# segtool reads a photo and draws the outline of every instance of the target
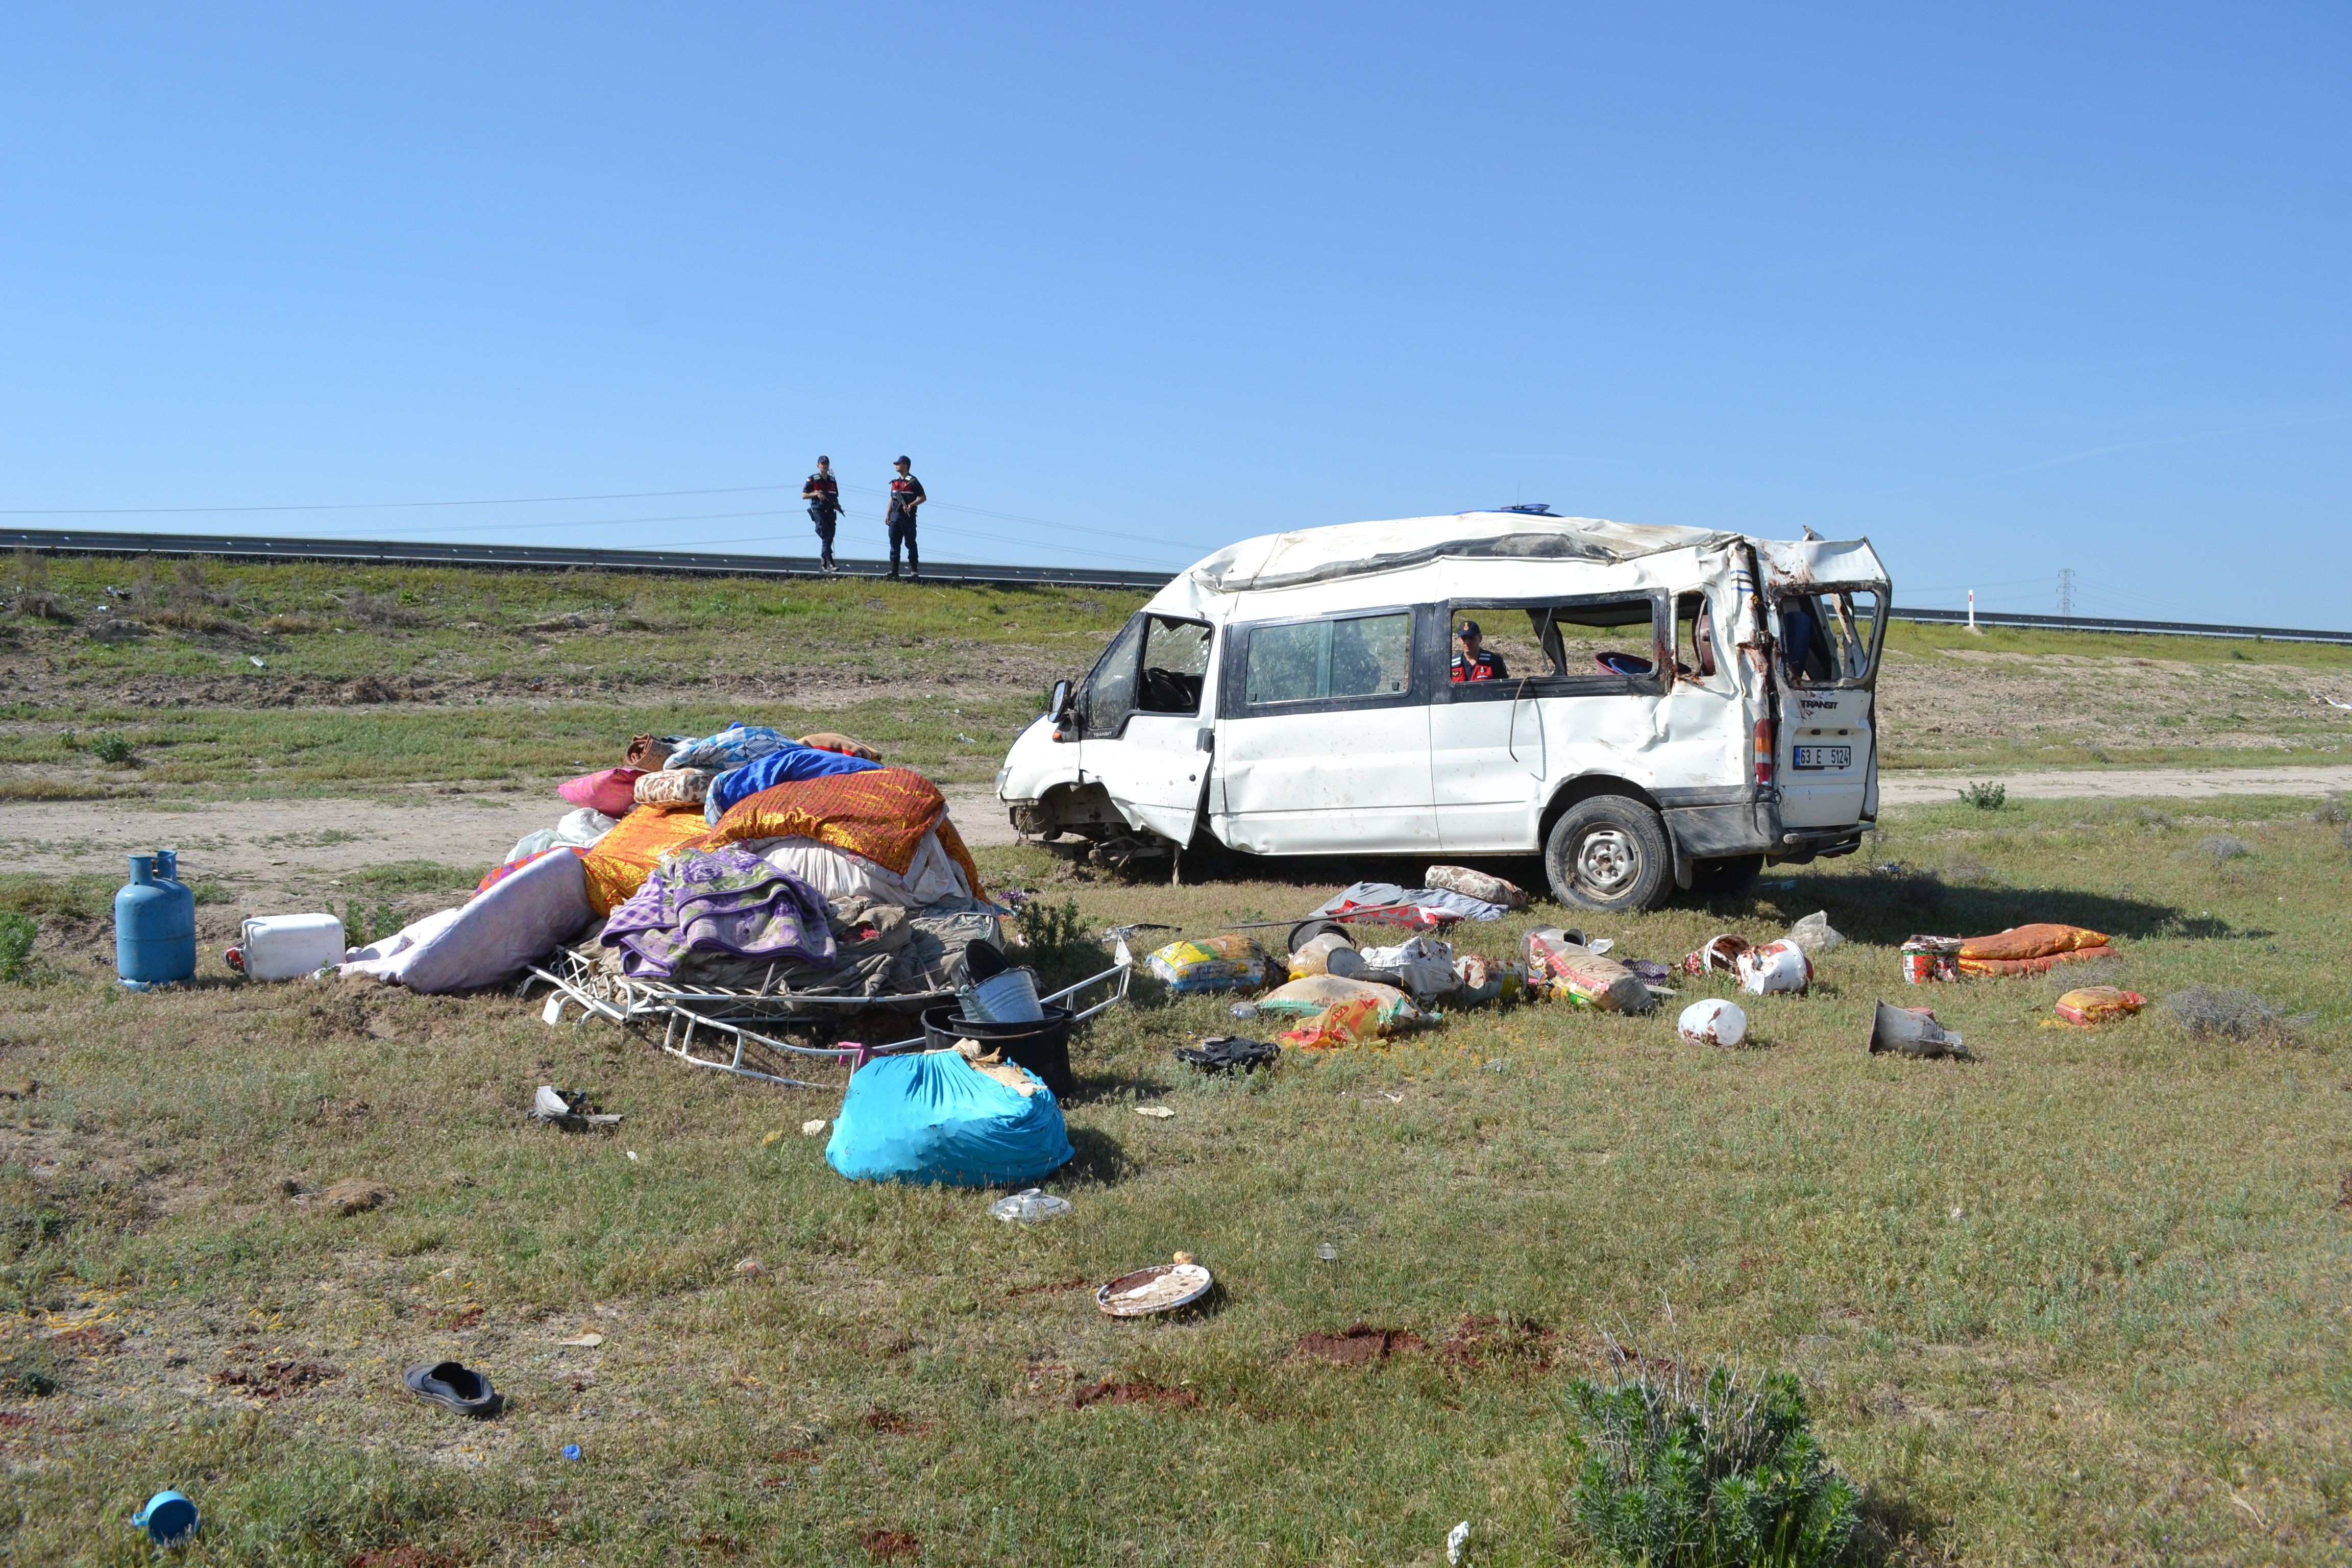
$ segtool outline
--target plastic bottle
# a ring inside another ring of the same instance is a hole
[[[194,976],[197,959],[193,892],[176,879],[176,851],[161,848],[151,855],[130,855],[130,880],[115,896],[119,978],[133,990],[184,981]]]

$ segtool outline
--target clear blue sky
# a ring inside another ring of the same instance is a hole
[[[923,530],[932,557],[1173,565],[1269,529],[1537,500],[1591,516],[1876,540],[1906,602],[2051,609],[2057,571],[2075,569],[2086,610],[2352,627],[2344,602],[2352,453],[2352,11],[2332,5],[2065,7],[654,6],[10,6],[0,28],[0,496],[15,523],[810,550],[798,483],[824,450],[852,486],[844,549],[873,553],[888,459],[908,451],[935,499]],[[503,506],[91,515],[30,510],[248,507],[718,491]]]

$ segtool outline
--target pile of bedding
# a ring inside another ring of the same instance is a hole
[[[929,997],[969,980],[964,953],[975,943],[1000,941],[996,914],[936,785],[913,771],[887,766],[859,742],[827,733],[794,741],[772,729],[738,724],[700,739],[635,738],[627,766],[569,781],[561,793],[576,806],[551,828],[526,836],[466,905],[427,916],[384,941],[349,952],[341,972],[430,992],[497,984],[570,944],[607,981],[660,980],[830,997]]]

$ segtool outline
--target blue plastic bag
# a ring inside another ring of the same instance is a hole
[[[953,1050],[877,1058],[854,1072],[824,1155],[835,1171],[851,1179],[932,1183],[973,1186],[1036,1181],[1075,1157],[1057,1101],[1040,1081],[1027,1096],[979,1070]]]

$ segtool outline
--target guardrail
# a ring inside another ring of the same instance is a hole
[[[326,561],[363,563],[551,570],[586,569],[679,574],[816,578],[825,575],[815,557],[486,544],[135,532],[0,529],[0,545],[75,554],[201,556],[232,560]],[[2128,619],[2091,616],[2064,616],[1978,610],[1975,624],[1987,626],[2294,641],[2352,646],[2352,632]],[[931,562],[923,568],[923,581],[952,584],[1077,586],[1149,594],[1168,584],[1174,573]],[[1889,618],[1917,623],[1968,624],[1967,611],[1892,608]],[[836,575],[868,579],[887,575],[887,561],[843,559]]]
[[[2214,624],[2165,622],[2089,616],[2064,616],[2016,613],[1997,613],[1978,610],[1974,624],[1982,626],[2240,638],[2352,645],[2352,632]],[[1969,612],[1930,609],[1911,610],[1891,607],[1889,618],[1922,623],[1967,625],[1971,620]]]
[[[824,575],[816,557],[382,541],[16,529],[0,530],[0,545],[75,554],[199,556],[228,560],[326,561],[359,563],[551,570],[585,569],[679,574],[816,578]],[[922,566],[922,580],[945,584],[1009,586],[1051,584],[1151,593],[1164,585],[1174,574],[930,562]],[[870,579],[887,575],[886,561],[841,559],[836,575]]]

